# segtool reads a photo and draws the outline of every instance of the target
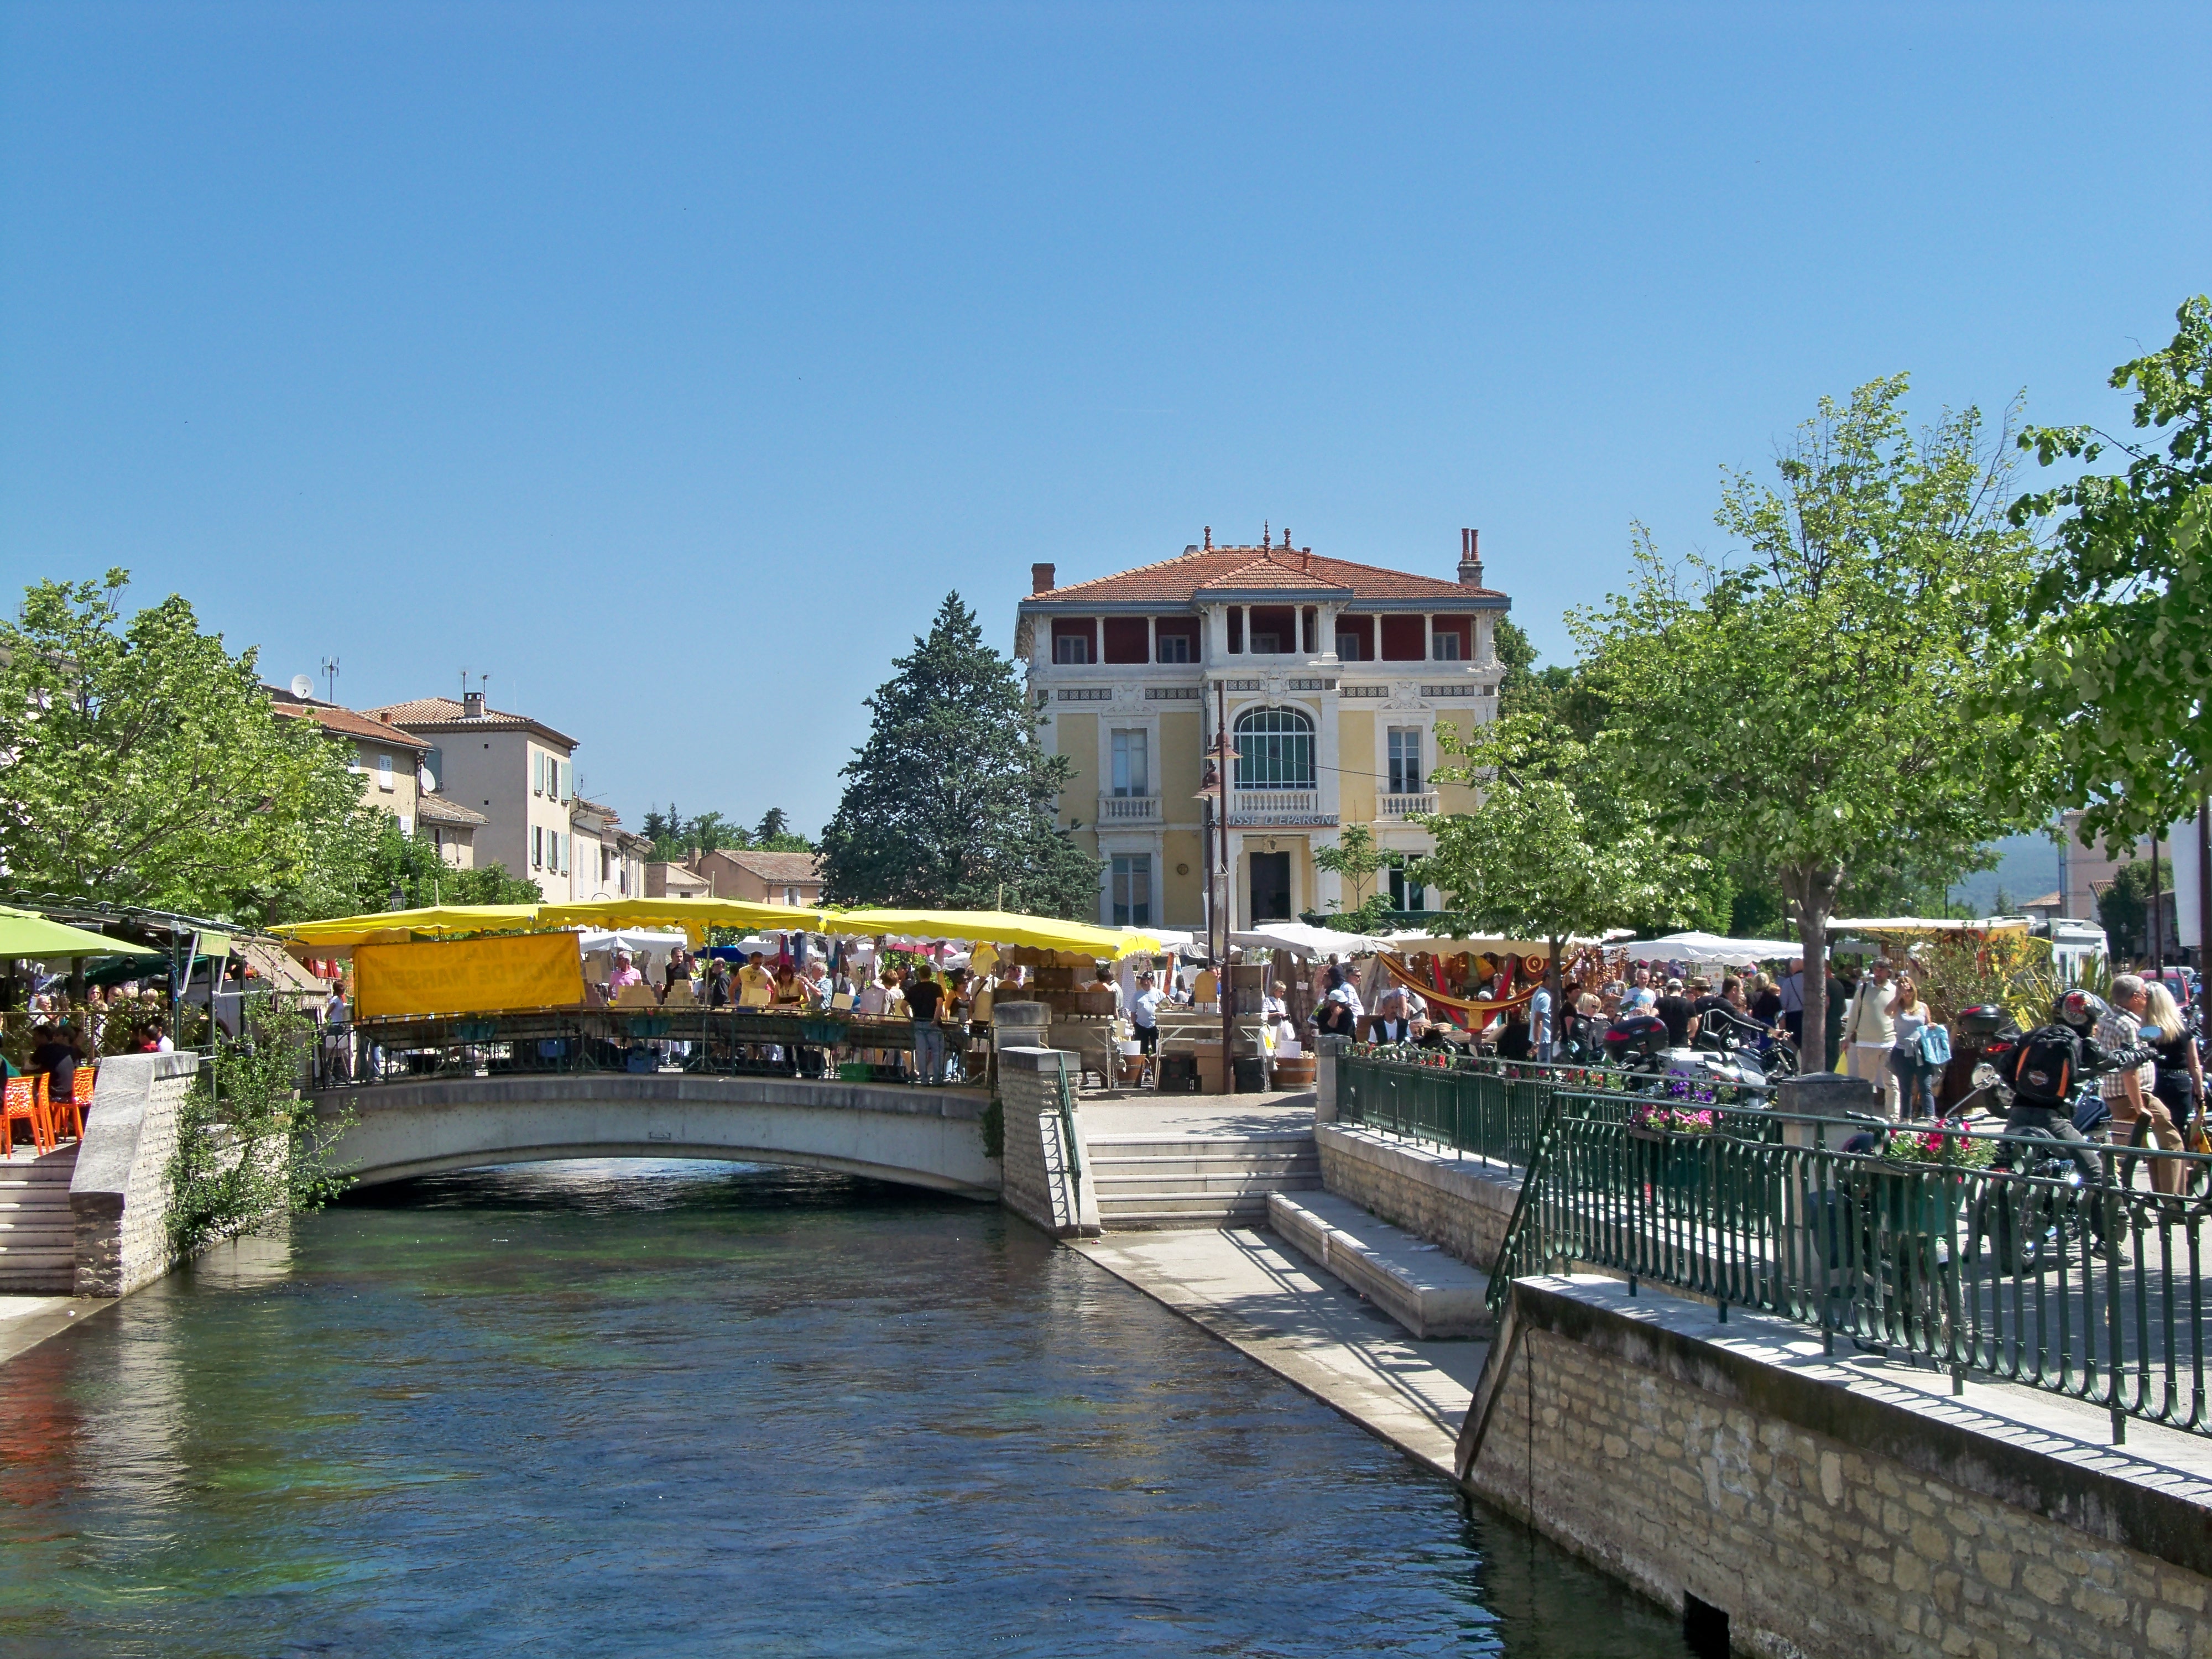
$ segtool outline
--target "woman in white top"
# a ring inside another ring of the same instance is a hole
[[[1896,981],[1894,1001],[1889,1012],[1894,1031],[1889,1058],[1890,1070],[1897,1080],[1903,1118],[1935,1117],[1937,1114],[1936,1091],[1938,1068],[1921,1060],[1920,1035],[1934,1023],[1929,1006],[1921,999],[1913,976],[1905,973]]]

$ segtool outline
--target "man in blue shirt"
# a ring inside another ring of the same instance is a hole
[[[1547,984],[1534,990],[1529,1003],[1529,1021],[1530,1036],[1535,1058],[1539,1062],[1551,1063],[1553,1054],[1553,994]]]

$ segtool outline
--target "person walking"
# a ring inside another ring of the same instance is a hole
[[[2179,1127],[2203,1115],[2207,1091],[2197,1032],[2166,985],[2154,981],[2147,989],[2147,1012],[2142,1023],[2141,1039],[2157,1049],[2156,1073],[2153,1092]]]
[[[1896,1040],[1894,1013],[1897,994],[1887,963],[1876,960],[1861,977],[1850,998],[1844,1024],[1848,1048],[1849,1075],[1875,1083],[1881,1092],[1884,1115],[1895,1119],[1899,1110],[1898,1080],[1888,1062]]]
[[[1529,1000],[1528,1029],[1534,1058],[1540,1063],[1552,1063],[1554,1052],[1553,1022],[1554,999],[1547,983],[1539,984]]]
[[[1940,1068],[1923,1058],[1923,1035],[1935,1023],[1932,1013],[1920,996],[1913,977],[1908,974],[1898,977],[1892,1011],[1894,1036],[1888,1062],[1902,1100],[1901,1115],[1908,1119],[1936,1116],[1936,1085]]]
[[[915,1064],[920,1081],[926,1086],[942,1086],[945,1077],[946,1047],[944,1030],[939,1020],[940,1004],[945,1000],[943,987],[935,981],[927,962],[917,962],[905,992],[905,1000],[911,1023]]]
[[[2100,1091],[2112,1117],[2115,1137],[2134,1146],[2150,1139],[2164,1150],[2180,1150],[2181,1134],[2164,1103],[2154,1091],[2157,1070],[2154,1058],[2135,1066],[2106,1073],[2099,1079]],[[2109,1054],[2132,1048],[2143,1041],[2142,1018],[2148,1008],[2148,985],[2139,975],[2124,974],[2112,980],[2111,1006],[2094,1028],[2094,1041]],[[2154,1193],[2170,1194],[2178,1191],[2179,1170],[2171,1160],[2152,1160],[2148,1182]],[[2121,1185],[2131,1182],[2134,1159],[2122,1164]]]
[[[1793,1045],[1802,1048],[1804,1003],[1804,964],[1802,957],[1794,957],[1790,962],[1789,969],[1777,988],[1780,1023]]]

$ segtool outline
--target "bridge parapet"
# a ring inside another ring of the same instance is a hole
[[[556,1158],[634,1157],[756,1161],[830,1170],[990,1200],[1000,1194],[1000,1163],[985,1154],[982,1122],[989,1101],[980,1090],[918,1088],[769,1076],[609,1073],[447,1078],[326,1089],[313,1097],[322,1115],[356,1115],[334,1155],[364,1185],[465,1168]]]

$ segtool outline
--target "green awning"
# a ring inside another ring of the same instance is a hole
[[[161,951],[58,923],[33,912],[0,906],[0,959],[20,958],[50,960],[114,955],[161,956]]]

